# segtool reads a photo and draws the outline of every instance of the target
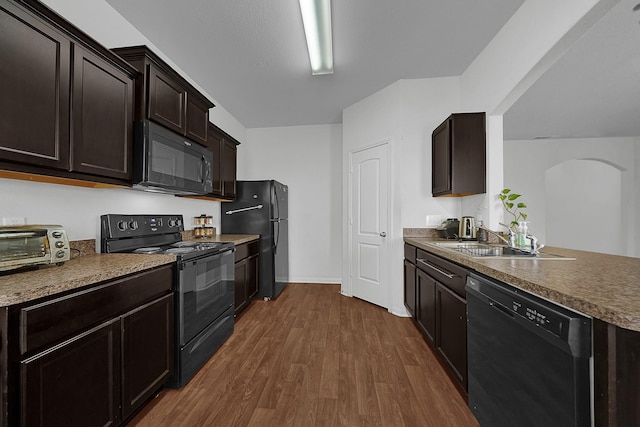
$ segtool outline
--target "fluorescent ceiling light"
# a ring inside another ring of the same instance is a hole
[[[313,75],[333,74],[332,36],[331,23],[331,5],[330,0],[299,0],[311,66]]]

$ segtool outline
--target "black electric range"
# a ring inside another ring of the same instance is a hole
[[[101,216],[101,252],[106,253],[170,254],[176,255],[174,306],[175,322],[174,328],[175,338],[174,369],[167,385],[174,388],[179,388],[186,384],[234,331],[234,294],[235,290],[234,263],[234,243],[187,241],[182,240],[182,232],[184,228],[182,215],[122,215],[110,214]]]
[[[132,215],[109,214],[101,216],[101,252],[108,253],[174,254],[178,261],[186,261],[234,249],[233,243],[221,242],[209,242],[187,241],[182,240],[182,232],[184,228],[182,215]]]

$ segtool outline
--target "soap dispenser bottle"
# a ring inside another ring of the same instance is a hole
[[[519,221],[518,223],[516,235],[516,246],[519,248],[524,248],[525,246],[524,221]]]

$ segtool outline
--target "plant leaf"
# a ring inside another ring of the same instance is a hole
[[[520,197],[521,197],[521,195],[516,193],[512,193],[514,194],[510,194],[508,197],[509,200],[512,201]]]
[[[503,195],[504,194],[508,194],[511,190],[511,189],[506,188],[502,190]]]
[[[521,202],[517,204],[517,207],[520,208],[527,208],[526,204],[522,202]]]
[[[512,209],[514,205],[513,203],[506,203],[507,207],[510,209]]]
[[[524,221],[525,219],[526,221],[527,215],[524,213],[520,213]]]

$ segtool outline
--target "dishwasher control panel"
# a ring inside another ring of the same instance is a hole
[[[532,294],[507,284],[490,279],[480,279],[469,276],[466,285],[467,291],[475,292],[485,298],[487,303],[514,318],[519,318],[523,322],[527,322],[545,330],[557,337],[566,340],[576,339],[574,335],[581,335],[585,324],[590,322],[584,316]]]

